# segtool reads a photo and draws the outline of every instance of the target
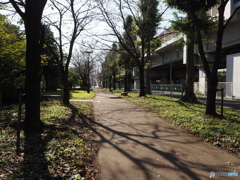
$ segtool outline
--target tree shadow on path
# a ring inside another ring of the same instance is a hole
[[[164,152],[159,150],[150,144],[142,142],[134,138],[130,137],[131,136],[130,134],[119,131],[117,131],[102,124],[94,121],[95,126],[91,128],[95,133],[97,136],[101,138],[98,142],[100,145],[106,143],[110,145],[122,154],[133,162],[145,174],[145,178],[146,180],[150,180],[154,179],[154,178],[147,168],[146,165],[151,165],[152,167],[159,168],[166,168],[171,169],[174,171],[180,171],[182,172],[190,179],[200,180],[199,175],[198,175],[190,169],[189,170],[188,165],[178,159],[178,157],[172,152]],[[98,127],[100,127],[107,131],[107,133],[111,133],[114,135],[112,136],[117,135],[125,139],[125,140],[142,146],[153,152],[158,154],[172,164],[175,168],[157,163],[153,162],[150,158],[142,158],[144,159],[135,158],[134,155],[114,143],[104,137],[103,133],[100,132]],[[204,167],[204,165],[196,164],[192,166],[202,166],[201,169],[205,169],[208,171],[207,167]],[[139,135],[135,135],[135,137],[137,136]]]

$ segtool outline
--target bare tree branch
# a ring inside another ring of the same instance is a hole
[[[16,11],[21,17],[25,22],[26,19],[25,14],[21,9],[19,6],[21,3],[22,5],[23,6],[25,7],[25,4],[22,4],[23,2],[22,1],[18,2],[14,0],[9,0],[12,5]]]

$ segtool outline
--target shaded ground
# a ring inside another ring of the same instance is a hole
[[[208,144],[203,142],[198,138],[193,136],[181,129],[160,118],[154,114],[143,109],[126,100],[96,89],[97,95],[94,100],[100,103],[94,103],[95,117],[95,128],[93,129],[97,135],[97,140],[100,146],[99,153],[99,164],[101,172],[100,176],[102,180],[124,180],[128,179],[149,180],[159,179],[164,180],[180,179],[193,180],[208,179],[211,171],[220,172],[240,172],[240,160],[237,158]],[[239,177],[214,177],[214,179],[239,179]]]
[[[240,101],[238,100],[226,100],[224,97],[224,105],[225,107],[229,107],[235,109],[240,110]],[[164,96],[168,96],[178,98],[180,99],[181,95],[175,94],[169,94],[157,92],[153,92],[153,94],[158,94]],[[197,97],[198,100],[202,102],[206,102],[206,97]],[[216,105],[219,105],[220,107],[221,103],[221,99],[217,99],[216,101]]]
[[[41,116],[45,123],[45,128],[42,133],[24,138],[23,133],[21,135],[21,150],[19,155],[17,157],[15,144],[16,136],[16,114],[14,108],[9,107],[9,109],[1,109],[0,114],[0,163],[0,179],[6,180],[4,179],[12,180],[18,179],[35,180],[50,180],[54,179],[59,180],[64,179],[79,179],[83,177],[88,180],[98,179],[98,166],[95,162],[96,153],[98,149],[97,144],[92,141],[93,133],[90,127],[92,125],[93,115],[93,108],[92,103],[84,102],[73,102],[68,106],[62,106],[57,102],[50,102],[46,103],[42,103],[42,114]]]

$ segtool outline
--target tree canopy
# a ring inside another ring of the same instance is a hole
[[[18,96],[17,92],[24,89],[25,61],[25,50],[26,46],[25,39],[23,32],[21,32],[17,26],[10,23],[8,19],[4,15],[0,15],[0,91],[2,91],[4,99],[9,101],[10,100],[16,100]]]

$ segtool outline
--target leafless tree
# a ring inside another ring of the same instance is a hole
[[[112,32],[108,35],[113,35],[117,40],[120,45],[122,51],[126,53],[133,59],[134,59],[137,65],[139,72],[140,88],[140,92],[139,96],[145,96],[145,78],[144,71],[147,60],[146,56],[148,48],[149,37],[148,33],[152,33],[153,26],[149,26],[147,18],[145,18],[139,9],[138,2],[133,0],[112,0],[114,1],[106,0],[95,0],[97,3],[102,15],[103,19],[110,28]],[[129,14],[134,18],[133,30],[130,32],[126,25],[126,19]],[[130,39],[127,43],[124,41],[123,32]],[[132,37],[133,32],[137,35],[137,40]]]
[[[97,56],[92,55],[93,53],[93,51],[76,51],[73,56],[72,64],[74,68],[79,74],[82,80],[82,86],[86,88],[88,92],[90,91],[89,86],[90,88],[90,76],[94,69],[95,65],[95,61]]]
[[[53,17],[58,17],[53,19],[49,14],[44,17],[44,21],[57,32],[57,36],[55,40],[59,50],[59,57],[58,64],[60,65],[63,87],[63,104],[69,104],[69,95],[68,74],[68,70],[74,48],[74,44],[76,43],[77,39],[80,35],[85,29],[87,25],[89,25],[93,18],[91,13],[94,8],[90,1],[86,1],[68,0],[62,1],[50,0],[51,4],[49,6],[52,10]]]

